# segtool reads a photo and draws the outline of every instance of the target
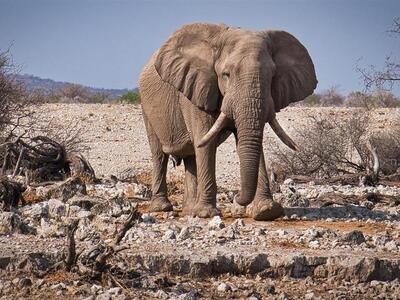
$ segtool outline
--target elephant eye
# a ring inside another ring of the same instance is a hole
[[[229,72],[228,71],[224,71],[222,74],[222,76],[224,79],[228,79],[230,76]]]

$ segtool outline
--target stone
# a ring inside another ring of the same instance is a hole
[[[67,203],[72,206],[73,205],[79,206],[81,208],[85,210],[89,210],[94,206],[97,204],[101,203],[101,200],[97,198],[90,196],[79,194],[75,195],[72,198],[68,199]]]
[[[32,280],[29,278],[22,278],[18,281],[20,282],[18,283],[20,287],[24,288],[32,285]]]
[[[40,222],[40,226],[38,230],[39,235],[43,237],[61,237],[65,236],[66,232],[66,226],[63,224],[59,222],[55,222],[55,221],[50,219],[42,218]]]
[[[179,297],[179,299],[184,300],[195,300],[199,298],[199,293],[195,290],[191,289],[189,292],[181,294]]]
[[[39,222],[42,217],[48,217],[48,203],[46,202],[41,202],[43,203],[38,203],[28,206],[23,207],[20,209],[21,213],[24,218],[29,218],[35,221]]]
[[[221,292],[227,292],[232,290],[230,285],[229,285],[225,283],[220,283],[217,288],[218,291]]]
[[[314,299],[315,295],[313,292],[308,292],[310,293],[306,293],[304,297],[304,299],[309,300],[310,300]]]
[[[102,290],[102,286],[95,284],[93,284],[90,289],[92,293],[96,294],[97,292]]]
[[[106,293],[99,294],[95,299],[98,300],[111,300],[112,298],[110,294],[106,292]]]
[[[50,199],[48,202],[48,207],[49,217],[54,218],[60,218],[66,215],[66,205],[61,201],[57,199]]]
[[[385,248],[390,251],[397,251],[398,249],[398,247],[396,241],[392,240],[393,241],[387,241],[389,242],[385,243]]]
[[[152,215],[148,214],[142,214],[142,218],[143,222],[148,224],[152,224],[156,222],[156,220]]]
[[[112,295],[118,295],[122,293],[122,288],[118,287],[113,287],[115,288],[111,288],[107,290],[107,294],[108,293]]]
[[[294,179],[288,178],[286,179],[285,179],[283,183],[284,185],[288,185],[293,186],[295,184],[293,180]]]
[[[225,227],[225,225],[220,216],[214,216],[210,221],[208,224],[208,228],[211,230],[219,230]]]
[[[176,238],[176,236],[174,231],[170,229],[168,229],[165,233],[163,237],[162,236],[162,240],[166,241],[167,240],[177,239]]]
[[[167,299],[169,298],[168,294],[164,291],[162,290],[158,290],[158,291],[154,293],[154,297],[157,299]]]
[[[177,237],[178,240],[185,240],[191,237],[191,228],[190,226],[187,226],[183,227]]]
[[[343,241],[349,243],[359,245],[364,242],[365,242],[365,238],[362,232],[357,230],[353,230],[355,231],[348,232],[343,238]]]
[[[90,219],[94,216],[93,215],[90,211],[85,210],[81,210],[81,212],[80,210],[76,217],[79,219],[86,219],[86,218]]]
[[[4,235],[11,234],[17,232],[21,232],[22,227],[23,229],[23,224],[19,215],[13,212],[0,212],[0,235]]]

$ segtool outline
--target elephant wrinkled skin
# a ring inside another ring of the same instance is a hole
[[[248,209],[249,214],[256,220],[271,220],[283,215],[283,208],[272,200],[262,147],[264,124],[268,123],[282,141],[292,149],[297,149],[295,144],[280,126],[275,117],[276,113],[293,102],[302,100],[313,92],[317,83],[313,63],[306,49],[297,39],[287,32],[274,30],[257,32],[223,25],[207,24],[189,24],[176,31],[152,57],[142,72],[140,79],[140,90],[144,119],[152,154],[153,167],[152,198],[150,209],[154,211],[168,211],[173,209],[167,197],[166,172],[169,155],[183,159],[185,167],[185,187],[183,213],[201,217],[209,217],[219,214],[216,205],[216,188],[215,167],[216,148],[232,133],[235,135],[240,164],[241,188],[240,196],[236,197],[237,204],[246,206],[253,202]]]

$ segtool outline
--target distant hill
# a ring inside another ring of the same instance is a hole
[[[50,92],[55,92],[63,89],[67,85],[72,83],[66,82],[55,81],[51,79],[45,79],[35,76],[27,74],[23,74],[21,75],[17,75],[17,79],[25,85],[27,89],[32,91],[39,89]],[[138,92],[137,88],[131,90],[127,89],[112,89],[89,87],[85,86],[92,94],[101,93],[109,95],[108,99],[112,99],[120,96],[130,91]]]

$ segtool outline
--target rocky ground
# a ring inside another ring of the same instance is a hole
[[[181,215],[182,187],[181,169],[173,170],[169,178],[170,198],[174,205],[174,213],[149,213],[148,209],[150,161],[139,110],[128,106],[86,106],[78,114],[76,106],[55,106],[49,106],[48,113],[61,120],[61,112],[65,113],[63,123],[78,119],[87,127],[85,141],[91,148],[86,154],[101,179],[99,182],[87,184],[71,180],[61,184],[29,188],[25,195],[28,204],[10,212],[0,212],[0,299],[34,299],[46,297],[53,299],[233,299],[400,299],[400,186],[357,187],[334,185],[297,184],[288,178],[273,197],[285,207],[285,216],[273,222],[257,222],[245,217],[232,218],[232,200],[238,189],[238,175],[234,150],[230,140],[219,151],[219,183],[218,204],[223,216],[210,219],[193,218]],[[124,226],[134,203],[142,215],[126,233],[120,244],[120,251],[111,255],[101,279],[87,272],[104,249],[108,249]],[[61,262],[68,260],[69,228],[73,222],[78,222],[75,237],[77,262],[69,272]],[[280,116],[282,125],[292,129],[296,126],[290,121],[297,110],[293,108]],[[393,115],[384,111],[375,118],[378,126],[395,121]]]

